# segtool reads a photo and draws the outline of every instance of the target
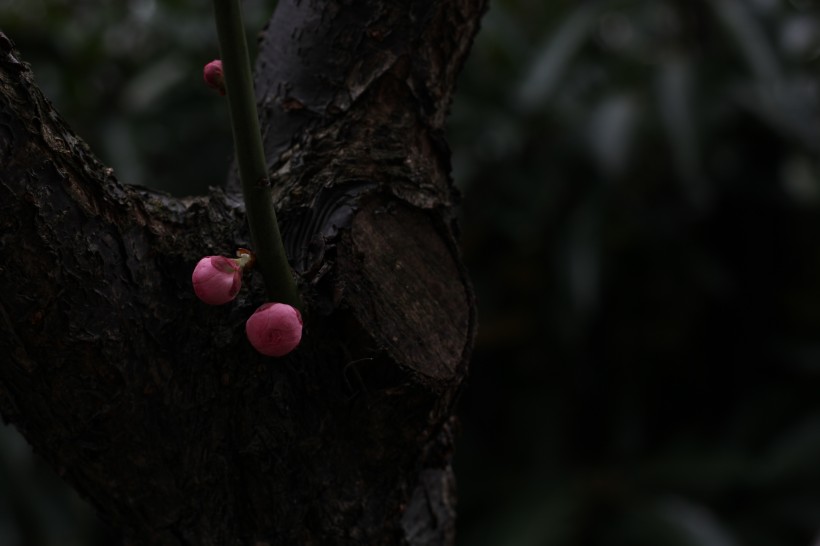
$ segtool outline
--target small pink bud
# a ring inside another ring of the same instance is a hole
[[[300,342],[302,334],[302,320],[300,312],[292,306],[281,303],[266,303],[259,307],[246,323],[246,334],[252,346],[259,352],[268,356],[282,356],[292,351]]]
[[[192,281],[195,293],[204,302],[211,305],[221,305],[234,299],[241,286],[241,268],[237,261],[223,256],[208,256],[201,259],[196,266],[192,275]]]
[[[221,60],[215,60],[206,64],[203,71],[203,77],[206,84],[210,87],[217,90],[223,97],[226,93],[223,71],[222,62]]]

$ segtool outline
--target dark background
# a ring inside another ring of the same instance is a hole
[[[820,3],[816,0],[626,0],[596,1],[494,0],[461,80],[448,127],[456,182],[462,193],[462,241],[479,299],[481,325],[470,378],[460,402],[462,429],[455,462],[460,492],[459,546],[621,545],[626,546],[815,546],[820,544]],[[0,28],[15,40],[48,97],[123,182],[147,185],[180,195],[201,193],[222,182],[230,164],[231,145],[225,104],[201,84],[201,67],[218,54],[209,2],[186,0],[5,0],[0,6]],[[114,545],[116,532],[102,528],[88,507],[36,458],[11,427],[0,432],[0,546]],[[251,37],[261,28],[275,1],[247,0],[244,7]]]

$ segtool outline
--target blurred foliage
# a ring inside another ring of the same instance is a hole
[[[819,0],[495,0],[460,82],[449,128],[456,182],[463,192],[463,243],[479,299],[481,326],[470,380],[460,403],[464,432],[455,458],[460,491],[459,543],[463,546],[619,545],[710,546],[810,546],[820,539],[820,4]],[[48,96],[124,182],[146,184],[179,194],[200,192],[223,181],[231,159],[226,108],[199,83],[201,64],[217,55],[209,5],[178,0],[136,0],[120,2],[6,0],[0,7],[0,27],[15,40]],[[0,496],[0,544],[69,544],[27,534],[25,520],[58,530],[71,502],[55,516],[13,494]],[[248,28],[258,31],[272,4],[246,1]],[[60,499],[34,481],[14,488],[46,505]],[[0,485],[20,478],[16,465],[7,465]]]
[[[119,544],[116,533],[100,523],[92,509],[41,460],[34,456],[30,447],[23,438],[12,427],[0,427],[0,545],[7,546],[113,546]]]
[[[507,0],[493,3],[462,79],[450,122],[456,181],[464,192],[463,223],[465,252],[478,293],[481,324],[471,380],[461,404],[465,433],[455,461],[460,490],[460,545],[468,546],[602,545],[807,546],[820,538],[820,27],[819,2],[769,0],[544,2],[536,0]]]

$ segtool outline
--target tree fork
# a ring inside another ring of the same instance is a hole
[[[282,1],[262,37],[256,77],[266,156],[283,233],[310,315],[300,349],[276,361],[259,356],[245,341],[242,324],[265,296],[260,279],[253,279],[231,307],[208,308],[196,300],[190,287],[190,271],[200,256],[247,244],[243,207],[237,193],[215,190],[208,197],[180,199],[119,183],[52,109],[7,38],[0,38],[0,351],[8,357],[0,368],[0,410],[48,462],[134,544],[452,544],[455,500],[451,467],[453,400],[465,375],[475,328],[474,301],[454,240],[448,149],[441,135],[447,105],[484,8],[484,1],[327,3]]]

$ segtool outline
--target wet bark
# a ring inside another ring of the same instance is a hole
[[[212,308],[196,300],[189,284],[192,268],[201,255],[230,253],[249,242],[240,197],[229,188],[182,200],[118,181],[112,170],[101,164],[40,93],[9,37],[0,37],[0,411],[53,467],[134,544],[173,545],[308,544],[453,544],[456,491],[450,462],[453,444],[453,402],[466,373],[476,322],[472,293],[456,245],[448,150],[443,137],[443,124],[459,70],[466,57],[484,7],[484,0],[327,2],[283,0],[260,39],[257,88],[268,160],[285,241],[307,307],[303,344],[282,360],[257,355],[244,338],[244,321],[265,298],[260,279],[248,275],[236,303]]]

